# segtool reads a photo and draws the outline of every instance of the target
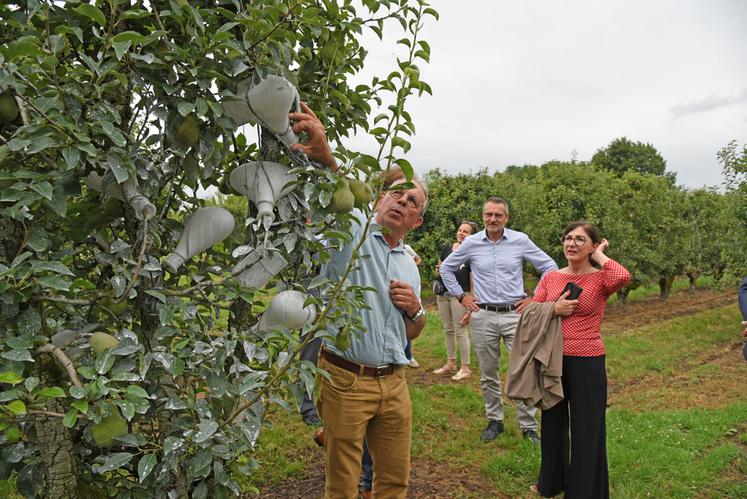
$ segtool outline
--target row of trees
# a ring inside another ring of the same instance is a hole
[[[624,263],[633,275],[632,284],[620,293],[623,300],[631,289],[643,284],[659,283],[663,300],[667,297],[675,277],[687,275],[693,287],[698,276],[705,275],[730,280],[747,272],[744,252],[747,242],[745,190],[745,152],[734,142],[718,153],[729,181],[725,192],[713,188],[685,189],[676,185],[674,175],[665,171],[665,163],[653,146],[621,138],[596,153],[590,162],[549,162],[540,166],[509,166],[505,171],[489,174],[486,169],[473,174],[448,175],[434,169],[426,175],[432,196],[425,224],[411,236],[412,245],[424,259],[426,272],[432,272],[441,245],[453,240],[456,228],[463,219],[475,220],[481,227],[481,207],[487,196],[501,196],[510,202],[511,220],[509,226],[525,232],[559,263],[564,260],[559,240],[566,223],[583,218],[594,223],[611,242],[610,255]]]
[[[438,15],[424,0],[265,0],[261,2],[163,0],[57,1],[1,2],[0,73],[0,480],[15,476],[18,490],[26,497],[218,497],[241,495],[256,463],[252,458],[269,406],[276,404],[290,410],[314,387],[315,366],[293,361],[305,339],[339,329],[359,329],[358,310],[364,305],[361,289],[312,278],[327,254],[320,241],[335,245],[348,238],[349,215],[334,213],[331,201],[340,175],[371,180],[396,162],[408,176],[413,171],[402,155],[415,128],[405,106],[408,96],[430,92],[417,67],[430,58],[430,46],[418,36],[424,21]],[[246,137],[224,113],[223,103],[247,77],[258,80],[271,73],[287,77],[324,122],[331,141],[363,129],[375,137],[380,149],[368,155],[336,147],[342,170],[337,174],[289,151],[268,129]],[[258,211],[242,197],[231,203],[238,216],[234,236],[189,260],[175,273],[167,273],[160,260],[174,250],[191,215],[207,202],[194,194],[211,186],[224,190],[231,169],[260,157],[292,167],[299,180],[279,203],[271,228],[255,220]],[[304,292],[317,311],[315,320],[296,330],[258,331],[255,326],[275,288],[292,288]],[[367,54],[360,40],[368,30],[381,37],[394,31],[402,53],[388,73],[352,87],[348,80],[362,69]],[[289,263],[264,290],[240,286],[234,265],[252,250],[264,257],[280,256]],[[130,204],[101,194],[83,180],[93,174],[133,186],[156,207],[152,219],[134,212]]]

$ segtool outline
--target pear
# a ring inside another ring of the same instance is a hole
[[[0,123],[4,124],[8,124],[14,121],[17,117],[19,112],[15,98],[9,93],[5,92],[0,95]]]
[[[355,206],[360,209],[362,209],[372,201],[373,197],[373,189],[367,184],[357,179],[354,179],[349,182],[349,187],[355,198]]]
[[[110,296],[105,296],[100,300],[99,305],[111,311],[114,315],[118,316],[123,313],[127,310],[128,306],[127,300],[124,300],[117,302]]]
[[[174,135],[175,141],[178,145],[185,148],[194,147],[199,143],[200,131],[200,122],[192,113],[186,117],[177,128]]]
[[[350,333],[347,329],[343,329],[338,332],[335,338],[335,348],[341,351],[345,351],[349,349],[351,345]]]
[[[89,344],[96,354],[100,354],[101,353],[108,348],[112,349],[117,347],[120,341],[110,335],[106,333],[100,332],[95,332],[89,339]]]
[[[346,213],[352,210],[355,202],[355,197],[346,181],[340,179],[337,183],[336,189],[332,198],[332,204],[333,210],[337,213]]]
[[[99,447],[110,447],[116,443],[115,438],[124,435],[128,433],[128,426],[126,421],[115,408],[113,413],[106,417],[99,423],[92,424],[92,435],[95,442]]]

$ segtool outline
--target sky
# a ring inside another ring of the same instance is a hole
[[[677,183],[688,188],[722,185],[721,167],[715,154],[731,140],[747,141],[747,0],[562,0],[432,0],[431,5],[441,14],[438,22],[428,18],[421,37],[431,45],[431,64],[419,63],[422,79],[433,87],[433,96],[411,97],[407,104],[418,132],[406,157],[421,175],[434,168],[450,173],[503,170],[508,165],[540,164],[552,160],[586,160],[617,137],[653,144],[667,162],[667,170],[677,173]],[[386,75],[395,65],[395,56],[404,54],[394,43],[403,33],[393,28],[382,43],[373,35],[367,35],[363,45],[370,51],[361,80],[369,81],[372,74]],[[376,144],[362,133],[344,144],[351,149],[373,152]]]

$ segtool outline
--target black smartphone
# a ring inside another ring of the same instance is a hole
[[[583,288],[572,282],[568,282],[561,294],[562,297],[566,292],[570,291],[570,294],[565,298],[569,300],[573,300],[578,299],[580,295],[583,290]]]

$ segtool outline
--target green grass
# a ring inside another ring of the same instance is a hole
[[[617,381],[624,382],[651,372],[671,373],[680,368],[681,364],[701,352],[718,345],[727,344],[735,340],[735,333],[741,317],[736,304],[688,316],[681,317],[630,330],[605,338],[608,375]]]
[[[747,401],[724,408],[708,410],[695,408],[685,411],[666,411],[646,413],[634,413],[627,411],[609,411],[608,416],[608,449],[610,469],[611,497],[691,497],[708,487],[718,490],[740,490],[743,498],[747,492],[747,482],[730,484],[717,482],[720,476],[735,460],[745,464],[744,451],[738,446],[735,434],[746,430]]]
[[[656,497],[678,498],[701,497],[747,497],[747,391],[738,391],[747,378],[747,365],[737,355],[734,345],[739,342],[739,315],[736,304],[618,332],[605,338],[608,374],[611,384],[633,392],[632,402],[615,404],[608,409],[607,420],[611,498]],[[539,451],[521,438],[513,403],[506,403],[506,433],[494,442],[485,445],[478,439],[485,422],[476,361],[472,355],[473,377],[461,383],[427,374],[424,383],[416,382],[423,374],[443,364],[446,357],[442,328],[437,314],[429,313],[424,333],[414,343],[415,355],[423,367],[419,371],[409,370],[411,399],[413,403],[413,438],[412,457],[422,466],[430,462],[441,469],[470,474],[482,488],[478,492],[465,488],[448,492],[460,497],[527,497],[528,485],[536,479],[539,465]],[[268,427],[263,430],[255,457],[260,466],[251,477],[241,477],[241,484],[247,492],[256,486],[261,491],[271,485],[305,478],[318,472],[324,454],[311,441],[312,430],[302,423],[300,417],[275,407],[269,411]],[[710,398],[708,407],[683,404],[675,407],[666,395],[676,396],[675,390],[687,390],[689,379],[693,382],[724,383],[736,397]],[[638,405],[650,392],[662,397],[654,410]],[[724,365],[708,360],[723,351],[734,379],[724,376]],[[6,497],[8,484],[0,480],[0,497]],[[655,286],[633,300],[659,292]],[[678,378],[680,384],[675,387],[668,380]],[[662,385],[654,387],[646,386],[651,380]],[[504,351],[501,362],[505,366],[508,357]]]

